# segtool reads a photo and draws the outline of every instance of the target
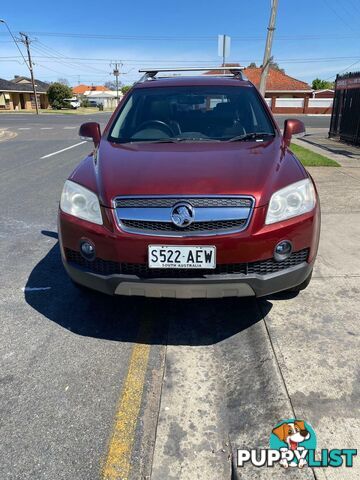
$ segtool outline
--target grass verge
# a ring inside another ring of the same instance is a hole
[[[48,109],[40,109],[40,113],[49,114],[59,114],[82,115],[98,113],[101,113],[98,108],[94,107],[89,107],[85,108],[78,108],[77,110],[73,109],[62,109],[58,110]],[[36,114],[35,110],[22,110],[18,111],[10,110],[0,110],[0,114],[27,114],[32,115]],[[104,112],[112,112],[112,109],[105,109]]]
[[[290,147],[291,151],[294,153],[304,166],[320,166],[339,167],[340,165],[335,161],[329,158],[314,152],[296,144],[292,143]]]

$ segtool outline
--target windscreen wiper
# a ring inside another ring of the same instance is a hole
[[[181,137],[177,138],[173,137],[168,137],[170,138],[166,138],[154,140],[130,140],[131,143],[147,143],[151,144],[160,143],[177,143],[184,142],[182,143],[189,142],[217,142],[221,141],[217,139],[205,138],[199,137],[201,138],[191,137]]]
[[[128,143],[147,143],[151,144],[158,143],[178,143],[179,139],[168,137],[170,138],[157,139],[151,140],[152,139],[147,140],[144,140],[130,139]]]
[[[275,136],[275,134],[274,133],[264,132],[252,132],[241,135],[238,135],[233,137],[226,141],[229,142],[241,141],[252,140],[261,139],[266,136]]]

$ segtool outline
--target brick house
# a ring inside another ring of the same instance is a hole
[[[0,110],[30,110],[35,109],[35,99],[31,82],[29,78],[21,76],[16,76],[11,80],[0,79]],[[48,108],[49,106],[47,95],[47,91],[49,87],[49,84],[35,79],[35,83],[37,88],[37,94],[39,106],[44,109]]]
[[[308,106],[308,102],[312,95],[312,89],[310,85],[302,81],[296,79],[288,75],[277,69],[270,68],[267,80],[266,87],[265,98],[272,111],[275,113],[305,113]],[[245,68],[244,73],[251,82],[259,88],[262,68],[253,68]]]
[[[312,97],[315,98],[334,98],[335,91],[333,90],[335,89],[322,89],[320,90],[314,90],[312,94]]]
[[[271,68],[270,67],[266,85],[265,99],[273,113],[284,114],[331,113],[332,100],[330,96],[318,98],[312,94],[314,91],[310,85],[302,81],[288,75],[277,69]],[[257,87],[259,87],[262,68],[256,67],[248,67],[243,70],[244,75]],[[221,70],[211,70],[208,74],[221,74]],[[240,64],[226,64],[226,66],[238,67]]]

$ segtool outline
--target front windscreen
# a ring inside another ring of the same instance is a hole
[[[128,98],[114,123],[110,132],[109,140],[122,143],[134,142],[209,141],[225,141],[233,139],[253,139],[259,136],[265,137],[275,135],[272,123],[255,89],[251,87],[231,86],[181,86],[177,87],[135,88]]]

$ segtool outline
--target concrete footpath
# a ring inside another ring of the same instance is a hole
[[[308,128],[305,137],[291,140],[292,142],[298,145],[336,161],[343,167],[360,167],[360,147],[346,144],[330,138],[328,138],[328,128]]]
[[[236,469],[235,459],[236,448],[267,448],[271,429],[282,418],[301,418],[311,423],[317,435],[318,455],[321,449],[358,448],[360,433],[359,348],[360,290],[360,261],[356,239],[360,238],[360,168],[311,167],[310,171],[318,186],[322,208],[322,231],[318,256],[311,285],[297,296],[284,297],[277,295],[256,301],[252,299],[207,301],[207,309],[200,300],[177,304],[177,322],[171,318],[151,480],[217,480],[221,479],[274,480],[286,478],[315,480],[359,480],[360,464],[357,457],[352,467],[304,469],[258,468],[248,465]]]

